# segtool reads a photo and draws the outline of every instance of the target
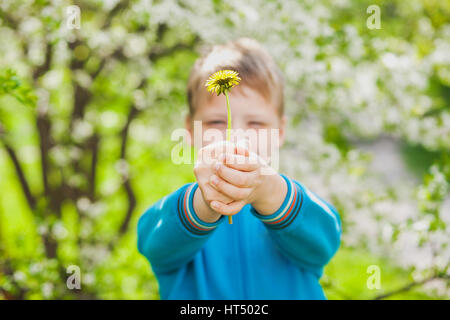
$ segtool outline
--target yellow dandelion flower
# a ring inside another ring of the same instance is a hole
[[[239,84],[241,79],[236,71],[230,70],[221,70],[210,76],[210,77],[206,82],[205,87],[206,85],[209,92],[215,92],[218,96],[222,93],[226,93],[233,87]]]

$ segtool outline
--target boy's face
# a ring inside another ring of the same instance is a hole
[[[250,149],[264,158],[270,157],[271,149],[280,147],[284,143],[286,119],[285,116],[280,117],[277,107],[272,103],[268,101],[257,91],[249,87],[243,86],[238,89],[234,87],[229,94],[232,120],[232,130],[231,138],[235,142],[233,135],[239,138],[248,137],[250,142]],[[189,132],[191,137],[194,138],[194,121],[202,121],[202,147],[215,142],[226,139],[227,119],[226,97],[222,94],[219,96],[213,94],[208,98],[211,93],[206,92],[199,97],[197,106],[192,116],[188,115],[186,118],[186,128]],[[205,139],[205,134],[208,129],[215,129],[220,135],[213,134],[211,139]],[[272,140],[271,137],[277,131],[271,131],[271,129],[278,129],[278,139]],[[191,138],[191,145],[194,143]],[[273,147],[270,143],[274,143]]]

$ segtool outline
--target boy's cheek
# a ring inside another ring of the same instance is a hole
[[[258,140],[256,147],[257,151],[255,152],[268,163],[272,156],[277,156],[279,153],[280,145],[281,139],[280,141],[279,131],[270,132],[270,129],[266,135],[259,135]]]

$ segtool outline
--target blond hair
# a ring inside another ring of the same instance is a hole
[[[209,99],[213,94],[207,92],[205,85],[206,81],[214,72],[225,69],[230,69],[238,72],[242,81],[233,91],[245,86],[256,90],[269,102],[273,103],[278,109],[279,115],[283,115],[284,109],[284,99],[283,95],[284,83],[282,73],[269,54],[257,41],[249,38],[239,38],[239,39],[223,44],[211,46],[201,57],[197,59],[191,71],[188,83],[187,92],[190,116],[194,114],[198,100],[199,94],[207,94]]]

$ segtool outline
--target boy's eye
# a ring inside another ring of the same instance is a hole
[[[249,123],[249,126],[254,127],[261,127],[265,126],[265,123],[256,121],[253,121]]]
[[[226,124],[226,122],[221,120],[215,120],[211,121],[208,121],[207,124],[210,125],[222,125]]]

